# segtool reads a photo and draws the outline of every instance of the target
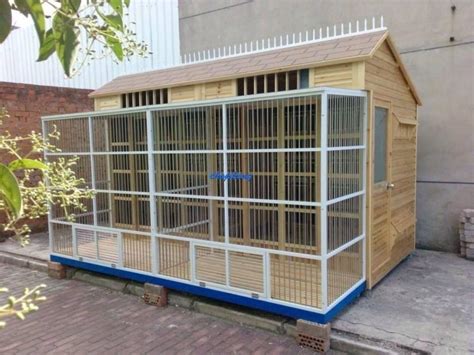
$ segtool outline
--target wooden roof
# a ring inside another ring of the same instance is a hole
[[[208,61],[192,64],[179,65],[174,67],[118,77],[93,92],[89,96],[94,98],[132,92],[188,85],[256,75],[266,73],[300,69],[311,67],[363,60],[370,58],[387,37],[388,33],[385,29],[375,32],[360,34],[313,43],[306,43],[285,48],[281,48]],[[418,97],[405,70],[401,64],[402,70],[413,92],[415,98],[419,101]]]

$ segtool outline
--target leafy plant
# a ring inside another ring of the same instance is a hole
[[[0,307],[0,319],[10,316],[15,316],[24,321],[26,315],[31,312],[38,310],[38,305],[37,307],[36,302],[44,301],[46,298],[41,295],[41,290],[47,286],[42,284],[32,289],[25,289],[23,295],[18,298],[13,296],[9,296],[6,304],[1,306]],[[6,325],[5,321],[0,320],[0,329],[4,328]],[[0,294],[8,292],[8,288],[0,288]]]
[[[0,213],[4,214],[0,222],[0,232],[11,233],[24,245],[28,244],[28,236],[31,230],[26,221],[47,215],[49,205],[58,206],[63,209],[67,220],[74,219],[74,215],[70,211],[86,212],[84,201],[93,197],[93,192],[86,187],[84,179],[75,177],[74,167],[77,163],[78,157],[62,158],[52,161],[43,161],[38,155],[47,150],[55,152],[60,151],[50,141],[59,139],[60,135],[55,128],[45,139],[40,133],[32,132],[25,136],[12,136],[6,129],[0,135],[0,154],[4,157],[10,157],[9,162],[5,164],[0,163]],[[0,126],[2,123],[2,119],[8,117],[6,111],[1,107],[0,112]],[[27,154],[21,154],[27,145]]]
[[[12,30],[12,11],[17,11],[26,16],[32,16],[39,42],[38,62],[48,59],[55,52],[67,76],[71,77],[86,63],[91,59],[100,58],[112,54],[119,61],[134,55],[146,56],[149,52],[146,44],[137,40],[133,31],[124,23],[125,9],[129,7],[130,0],[0,0],[0,43],[4,42]],[[101,49],[98,54],[94,46],[97,42]],[[81,37],[81,33],[86,35]]]
[[[10,232],[23,246],[29,243],[30,228],[26,221],[47,215],[49,205],[60,206],[64,211],[65,217],[70,220],[74,220],[74,215],[68,212],[72,210],[87,211],[83,201],[92,198],[93,192],[85,186],[85,180],[76,177],[73,168],[77,162],[77,157],[67,159],[63,158],[51,162],[43,161],[38,155],[46,150],[53,151],[60,151],[50,142],[59,139],[60,133],[54,129],[46,138],[34,131],[25,136],[12,136],[8,130],[3,130],[0,134],[0,157],[9,163],[0,163],[0,233]],[[36,303],[45,300],[40,291],[46,285],[40,285],[32,289],[25,289],[22,297],[9,296],[5,305],[0,305],[0,319],[6,317],[14,315],[23,320],[27,314],[38,309]],[[8,116],[5,108],[0,108],[0,127]],[[8,289],[0,287],[0,293],[8,292]],[[0,320],[0,329],[5,326],[6,322]],[[23,154],[26,145],[28,152]]]

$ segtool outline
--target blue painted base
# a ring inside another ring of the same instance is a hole
[[[143,283],[151,283],[161,285],[168,288],[235,304],[297,319],[302,319],[319,323],[324,324],[329,322],[341,311],[364,291],[366,287],[365,282],[356,289],[329,311],[325,314],[318,313],[289,306],[272,303],[265,301],[206,288],[161,278],[156,276],[151,276],[133,272],[126,270],[122,270],[77,260],[51,255],[50,260],[56,262],[75,268],[83,269]]]

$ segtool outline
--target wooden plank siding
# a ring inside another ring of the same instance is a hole
[[[182,86],[170,88],[169,91],[170,103],[193,101],[208,99],[215,99],[235,96],[237,95],[236,80],[223,80],[225,81],[212,82],[201,84]]]
[[[121,107],[121,96],[119,95],[116,95],[112,96],[103,97],[95,98],[94,101],[94,107],[95,111],[109,110],[114,109],[120,109]]]
[[[364,81],[364,72],[365,61],[358,61],[360,62],[349,63],[318,67],[311,69],[310,74],[310,86],[318,87],[319,86],[324,86],[341,88],[360,89],[364,89],[365,84]]]
[[[416,176],[416,131],[417,103],[401,70],[399,63],[386,42],[384,42],[375,53],[373,57],[365,62],[365,89],[370,91],[375,99],[387,101],[391,103],[392,116],[391,121],[392,142],[391,171],[391,182],[396,186],[391,192],[388,205],[386,199],[374,199],[369,194],[370,214],[371,218],[367,221],[370,232],[367,239],[368,247],[368,287],[371,288],[413,250],[415,245],[415,202],[416,194],[415,190]],[[382,211],[389,209],[390,214],[389,225]],[[372,179],[367,182],[372,185]]]

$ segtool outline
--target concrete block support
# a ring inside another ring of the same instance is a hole
[[[144,286],[144,293],[143,297],[146,304],[154,305],[160,307],[165,307],[168,303],[168,291],[165,287],[153,284],[145,283]]]
[[[321,353],[325,353],[329,351],[330,345],[330,333],[331,327],[330,323],[326,324],[320,324],[304,320],[298,319],[296,324],[297,338],[298,341],[301,346],[307,347]]]
[[[49,277],[57,279],[62,279],[66,278],[67,271],[67,267],[61,264],[56,262],[48,261],[48,273]]]

